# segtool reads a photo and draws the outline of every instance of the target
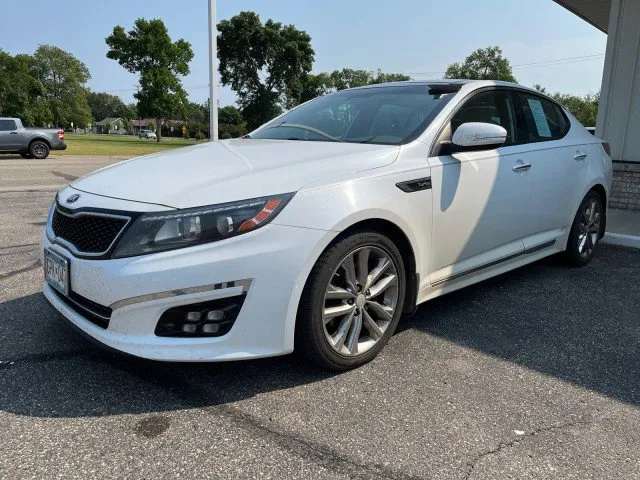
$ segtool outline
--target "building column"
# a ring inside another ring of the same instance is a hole
[[[596,135],[607,141],[611,146],[614,163],[614,184],[610,202],[611,207],[634,210],[640,210],[640,0],[612,0],[607,46],[596,131]]]

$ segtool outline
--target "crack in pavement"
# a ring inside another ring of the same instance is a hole
[[[51,361],[71,359],[91,353],[91,350],[87,349],[82,350],[68,351],[62,351],[27,355],[18,358],[5,360],[0,360],[0,371],[4,370],[12,366],[27,363],[39,363]]]
[[[344,474],[353,479],[366,479],[375,478],[393,480],[417,480],[423,478],[417,476],[398,471],[378,463],[374,464],[360,463],[340,453],[336,450],[324,444],[312,441],[292,432],[280,430],[264,424],[260,419],[234,406],[227,404],[223,404],[213,407],[206,407],[201,410],[213,415],[223,415],[246,430],[252,431],[257,437],[265,437],[287,451],[336,473]]]
[[[57,177],[59,177],[69,181],[74,181],[78,179],[80,177],[56,171],[50,171],[50,173]]]
[[[40,244],[38,243],[30,243],[28,244],[14,245],[4,246],[0,246],[0,251],[5,250],[7,250],[13,248],[20,248],[25,247],[36,246]]]
[[[354,479],[364,479],[377,478],[391,480],[422,480],[422,477],[417,476],[398,471],[381,464],[372,464],[360,463],[321,443],[313,441],[299,434],[266,425],[253,415],[247,413],[223,400],[215,404],[218,399],[213,398],[200,388],[184,379],[174,376],[163,376],[161,380],[148,376],[148,370],[139,370],[128,365],[126,369],[117,362],[106,361],[105,363],[118,370],[133,376],[146,383],[166,390],[187,405],[206,405],[214,402],[213,406],[197,407],[202,411],[213,416],[223,416],[246,431],[253,433],[256,437],[263,438],[276,444],[285,450],[299,457],[336,473],[342,474]]]
[[[37,260],[37,261],[30,265],[29,266],[14,270],[4,273],[0,273],[0,279],[7,279],[20,274],[39,268],[40,260]]]
[[[528,439],[545,432],[564,429],[576,426],[583,426],[593,422],[595,418],[588,420],[582,420],[569,422],[558,425],[553,425],[545,427],[541,427],[514,439],[508,442],[501,442],[496,447],[481,453],[475,457],[472,461],[467,463],[467,470],[463,478],[465,480],[469,480],[471,477],[478,463],[487,457],[497,454],[503,450],[520,444]]]

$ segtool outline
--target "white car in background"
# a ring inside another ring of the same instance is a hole
[[[136,356],[165,361],[221,361],[282,355],[296,350],[325,367],[338,370],[356,367],[374,358],[390,338],[402,316],[415,311],[417,304],[562,251],[573,265],[584,265],[591,259],[604,230],[613,170],[607,144],[594,137],[562,106],[533,90],[499,81],[444,81],[385,84],[333,93],[297,107],[256,130],[248,138],[203,144],[123,162],[86,176],[60,191],[52,205],[42,243],[46,298],[77,328],[105,345]]]
[[[138,135],[140,139],[157,139],[157,137],[156,133],[150,130],[141,129]]]

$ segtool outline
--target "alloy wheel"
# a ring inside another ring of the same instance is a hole
[[[46,153],[46,146],[40,143],[38,143],[34,145],[32,150],[34,157],[39,158],[43,157]]]
[[[600,204],[597,199],[591,198],[586,204],[579,222],[578,249],[579,254],[584,257],[588,257],[592,255],[597,243],[600,231],[601,213],[601,209]]]
[[[374,346],[383,337],[395,315],[398,301],[398,281],[397,268],[389,254],[377,247],[368,246],[356,249],[345,257],[335,270],[326,289],[324,300],[323,321],[326,338],[333,349],[342,355],[351,356],[362,354]]]

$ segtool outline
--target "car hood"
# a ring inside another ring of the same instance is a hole
[[[400,148],[396,146],[352,144],[348,143],[242,139],[201,144],[158,153],[126,161],[101,169],[73,182],[71,186],[79,190],[99,195],[133,201],[157,204],[175,208],[186,208],[297,191],[307,184],[324,180],[338,179],[350,173],[377,168],[394,163]]]

